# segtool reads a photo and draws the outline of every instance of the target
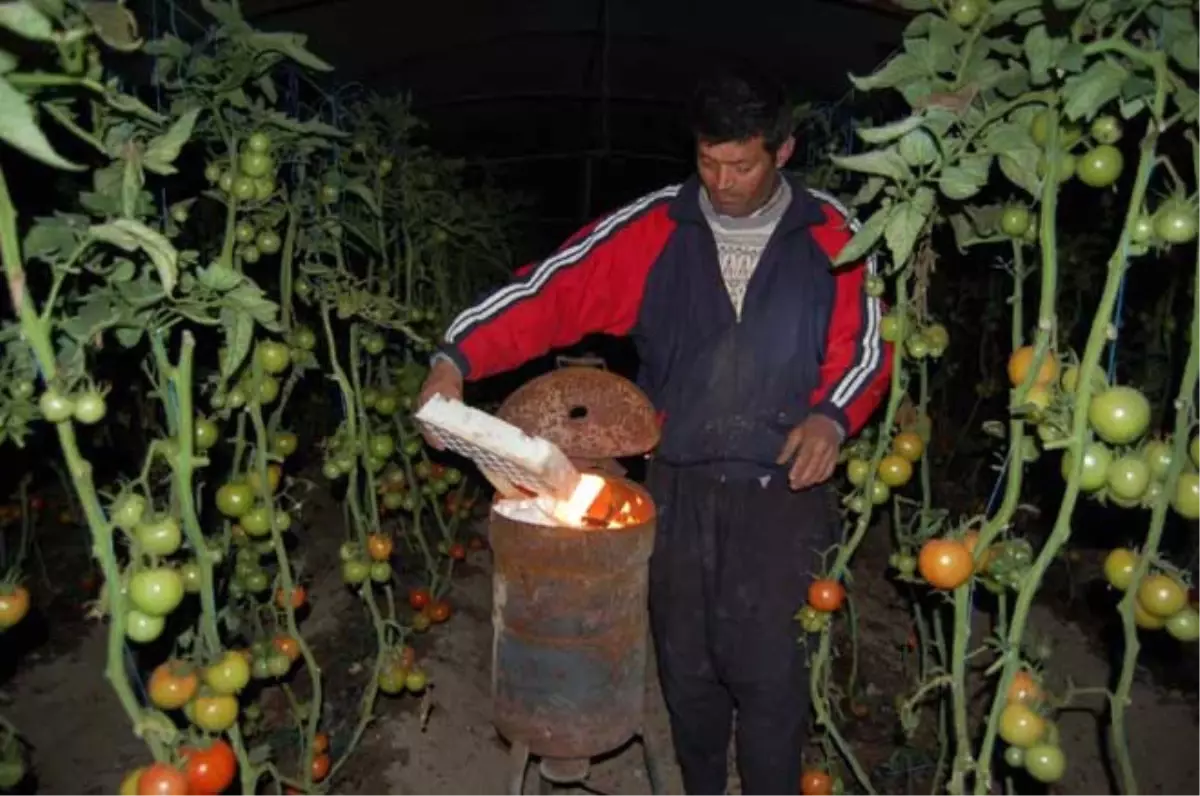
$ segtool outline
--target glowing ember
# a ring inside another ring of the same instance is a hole
[[[620,481],[611,481],[598,474],[584,472],[570,498],[560,501],[544,496],[525,501],[507,500],[497,503],[497,509],[506,516],[522,521],[585,529],[605,528],[618,529],[646,522],[652,513],[648,502],[634,489]]]

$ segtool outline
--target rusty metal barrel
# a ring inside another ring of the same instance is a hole
[[[604,460],[647,452],[657,444],[658,428],[650,402],[632,383],[608,371],[572,365],[546,374],[516,390],[496,414],[527,432],[553,441],[580,466],[601,474],[618,489],[626,490],[640,507],[633,523],[619,528],[575,528],[532,523],[506,516],[500,503],[493,506],[488,533],[494,556],[493,605],[493,723],[510,742],[526,744],[530,753],[545,759],[583,762],[621,747],[641,731],[647,658],[647,613],[648,563],[654,544],[655,516],[653,502],[640,485],[612,474]]]

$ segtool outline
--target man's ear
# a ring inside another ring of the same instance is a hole
[[[790,158],[794,152],[795,146],[795,140],[794,136],[789,136],[780,146],[775,155],[775,162],[776,168],[782,168]]]

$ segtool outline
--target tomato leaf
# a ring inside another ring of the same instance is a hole
[[[244,281],[245,277],[231,266],[217,260],[197,272],[199,282],[206,287],[217,292],[225,292],[231,290]]]
[[[925,74],[934,75],[952,71],[957,65],[958,56],[953,46],[945,46],[932,39],[933,29],[931,24],[931,38],[913,38],[905,39],[904,44],[905,50],[916,59],[921,68],[921,73]]]
[[[6,50],[0,49],[0,75],[6,74],[17,68],[19,62],[16,56]]]
[[[906,118],[876,127],[860,127],[855,130],[856,134],[866,143],[875,145],[887,143],[901,137],[910,132],[922,126],[924,119],[924,113],[916,113]]]
[[[194,108],[187,111],[174,122],[167,132],[150,141],[144,155],[144,166],[154,173],[164,175],[176,174],[178,170],[172,165],[179,155],[184,144],[190,139],[198,117],[202,108]]]
[[[94,239],[110,243],[126,251],[142,250],[150,258],[156,269],[164,291],[169,295],[173,292],[178,278],[178,253],[172,243],[161,234],[135,219],[127,218],[119,218],[103,224],[91,226],[89,233]]]
[[[275,104],[279,101],[274,81],[269,74],[265,74],[256,79],[256,84],[259,88],[270,104]]]
[[[1062,86],[1066,98],[1063,111],[1065,117],[1070,120],[1091,119],[1101,108],[1119,97],[1124,83],[1129,76],[1129,72],[1121,65],[1108,60],[1098,60],[1082,73],[1068,77]]]
[[[941,18],[937,13],[922,13],[912,19],[905,28],[903,32],[903,38],[914,37],[922,37],[928,35],[932,24],[935,19]]]
[[[920,186],[912,199],[895,206],[886,226],[884,236],[891,254],[893,267],[901,267],[910,257],[916,241],[934,208],[935,198],[933,190],[926,186]]]
[[[1008,21],[1020,13],[1033,9],[1040,9],[1043,0],[999,0],[989,7],[989,20],[992,25],[999,25]]]
[[[872,174],[890,178],[898,182],[908,179],[911,175],[908,165],[900,155],[896,147],[892,146],[885,149],[879,149],[857,154],[841,156],[837,155],[831,157],[832,162],[840,168],[861,173]]]
[[[143,320],[137,320],[131,325],[123,325],[115,329],[114,334],[119,344],[128,349],[138,345],[143,334],[144,324],[149,318],[149,312],[141,314]]]
[[[201,0],[201,5],[203,9],[217,20],[223,27],[228,28],[230,32],[239,33],[252,30],[239,11],[235,4],[216,0]]]
[[[887,183],[883,177],[873,176],[866,179],[855,195],[849,200],[849,204],[853,206],[859,206],[867,204],[875,200],[875,199]]]
[[[1040,181],[1037,175],[1037,166],[1041,152],[1029,133],[1028,128],[1019,124],[1007,122],[996,125],[989,129],[985,137],[985,149],[999,157],[1000,169],[1009,180],[1033,195],[1037,195],[1040,188]]]
[[[83,216],[68,214],[56,211],[53,216],[41,217],[37,219],[24,238],[22,249],[26,259],[38,259],[51,264],[67,258],[83,242],[88,224],[88,219]]]
[[[1195,123],[1198,118],[1198,109],[1200,109],[1200,94],[1195,90],[1188,86],[1178,86],[1172,95],[1176,104],[1183,115],[1184,121],[1191,123]]]
[[[113,302],[111,296],[98,292],[87,295],[81,304],[75,308],[72,315],[60,324],[60,328],[73,338],[81,342],[87,342],[107,329],[118,324],[123,319],[123,313]]]
[[[18,0],[14,2],[6,2],[0,3],[0,27],[6,28],[24,38],[36,41],[52,41],[54,37],[54,30],[50,19],[31,3]]]
[[[266,297],[265,293],[255,284],[247,279],[225,294],[224,299],[226,306],[231,306],[238,310],[240,314],[248,316],[269,330],[274,331],[278,329],[277,315],[278,311],[278,305]]]
[[[955,200],[964,200],[978,193],[986,184],[993,159],[991,155],[969,155],[962,158],[959,162],[944,169],[939,180],[939,188],[946,197]]]
[[[943,48],[950,51],[949,55],[954,58],[953,48],[966,41],[967,33],[962,27],[940,15],[934,15],[930,21],[928,40],[933,48]]]
[[[126,7],[116,2],[86,2],[83,6],[83,11],[100,39],[111,48],[121,52],[131,52],[140,48],[144,41],[138,34],[138,27],[136,18]]]
[[[940,156],[939,147],[929,132],[923,129],[917,129],[909,132],[901,138],[897,145],[898,152],[906,163],[916,166],[926,166],[935,163]]]
[[[278,111],[271,111],[264,115],[264,121],[272,125],[295,132],[309,134],[329,138],[347,138],[349,134],[337,128],[315,119],[303,122]]]
[[[1012,61],[1002,75],[998,76],[993,85],[998,92],[1005,97],[1014,98],[1028,91],[1031,86],[1030,76],[1028,71],[1020,62]]]
[[[0,139],[29,156],[49,166],[63,170],[78,171],[85,167],[67,160],[57,153],[40,128],[36,120],[33,107],[29,103],[26,97],[15,89],[4,79],[0,77]]]
[[[838,254],[833,263],[834,267],[859,262],[873,249],[881,237],[894,210],[894,205],[877,209],[873,215],[861,226]]]
[[[360,198],[367,206],[370,210],[373,216],[378,217],[382,212],[373,193],[369,190],[364,181],[359,179],[346,182],[343,187],[344,191],[351,193]]]
[[[1200,32],[1196,32],[1196,26],[1190,8],[1163,8],[1162,13],[1162,20],[1158,20],[1159,29],[1163,31],[1163,49],[1183,67],[1190,72],[1200,72]]]
[[[920,62],[908,53],[900,53],[889,60],[877,71],[866,77],[857,77],[849,74],[849,79],[856,89],[860,91],[869,91],[896,87],[914,78],[924,74]]]
[[[220,377],[223,381],[229,379],[242,364],[249,352],[253,335],[254,321],[251,316],[232,307],[222,307],[220,315],[224,333],[225,344],[220,351]]]
[[[1024,50],[1029,66],[1030,79],[1034,85],[1043,85],[1050,81],[1050,69],[1056,65],[1058,55],[1065,43],[1065,39],[1051,38],[1047,32],[1045,25],[1037,25],[1029,30],[1024,41]]]
[[[261,52],[278,52],[283,54],[300,64],[316,71],[326,72],[333,71],[333,66],[329,64],[312,53],[305,47],[307,36],[297,33],[279,32],[255,32],[245,39],[246,44]]]

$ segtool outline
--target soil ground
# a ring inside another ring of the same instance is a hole
[[[84,596],[75,584],[84,565],[81,538],[64,550],[42,549],[52,583],[64,584],[57,594],[37,583],[38,609],[0,648],[1,711],[27,738],[37,779],[23,784],[23,793],[115,793],[124,772],[145,761],[144,745],[135,738],[105,677],[105,625],[82,618]],[[491,598],[489,552],[473,551],[457,576],[451,597],[458,611],[450,622],[419,638],[416,650],[434,685],[424,701],[416,697],[384,698],[352,759],[329,786],[334,793],[504,793],[510,769],[508,750],[490,724]],[[860,622],[857,697],[840,725],[879,793],[927,792],[936,758],[935,719],[927,714],[908,744],[897,743],[894,697],[911,687],[906,644],[911,629],[906,603],[886,575],[887,534],[879,529],[858,554],[853,591]],[[350,735],[372,655],[373,636],[360,600],[341,584],[337,563],[339,513],[329,499],[315,494],[301,536],[307,558],[312,609],[303,626],[326,675],[326,722],[336,754]],[[1139,669],[1128,714],[1130,743],[1142,793],[1198,793],[1196,648],[1171,644],[1145,650],[1154,667]],[[1071,578],[1056,572],[1053,607],[1038,605],[1031,616],[1032,631],[1054,643],[1049,672],[1070,672],[1076,687],[1106,686],[1110,668],[1104,611],[1111,611],[1111,597],[1089,591],[1099,576],[1099,557],[1086,555],[1072,565]],[[1114,793],[1099,752],[1104,727],[1101,698],[1081,700],[1058,720],[1069,770],[1055,793]],[[632,744],[594,765],[587,787],[601,793],[649,793],[640,745]],[[652,673],[648,678],[646,729],[653,746],[663,751],[666,792],[682,792],[671,755],[665,714]],[[843,656],[834,668],[839,679],[845,678],[849,660]],[[1017,782],[1016,792],[1039,792],[1027,782]]]

